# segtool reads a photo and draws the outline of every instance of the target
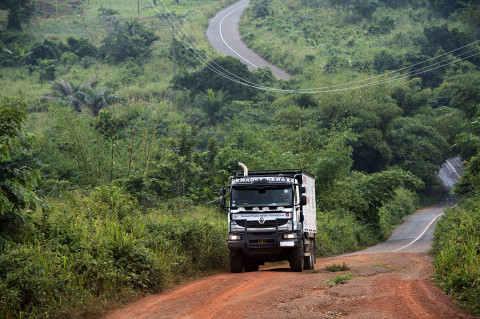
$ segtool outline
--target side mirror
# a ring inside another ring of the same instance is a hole
[[[301,194],[305,194],[306,192],[306,187],[302,187],[300,188]]]
[[[226,208],[225,207],[225,197],[221,196],[223,197],[220,197],[220,201],[219,204],[222,209]]]
[[[302,206],[306,205],[307,203],[307,197],[306,195],[302,195],[301,197],[300,204]]]
[[[220,191],[220,196],[223,197],[226,195],[226,191],[225,188],[221,188]]]

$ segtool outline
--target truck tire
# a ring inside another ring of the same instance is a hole
[[[314,269],[315,261],[315,253],[314,240],[310,239],[309,238],[309,243],[308,248],[310,255],[311,256],[305,256],[305,264],[304,269],[308,270],[312,270]]]
[[[291,270],[295,272],[302,272],[304,268],[304,246],[303,239],[299,239],[298,244],[298,246],[293,248],[291,252],[291,256],[290,261]]]
[[[255,261],[249,261],[247,260],[245,264],[245,271],[248,272],[258,271],[259,269],[259,264]]]
[[[243,254],[239,251],[234,250],[230,250],[230,264],[231,272],[234,273],[241,273],[243,270],[245,262],[244,263],[244,258]]]

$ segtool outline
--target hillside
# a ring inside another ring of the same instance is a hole
[[[250,70],[236,59],[221,56],[209,47],[205,34],[209,18],[232,1],[135,2],[86,0],[72,2],[11,0],[0,2],[0,76],[2,96],[0,166],[0,262],[0,317],[92,317],[119,302],[168,287],[186,278],[227,268],[226,215],[217,208],[218,191],[240,160],[251,169],[302,168],[317,176],[317,256],[328,256],[358,249],[387,238],[393,228],[428,198],[442,196],[436,172],[446,159],[459,153],[467,163],[466,176],[456,192],[471,200],[465,208],[475,226],[475,200],[478,195],[478,143],[479,89],[478,4],[457,1],[429,0],[300,1],[254,0],[246,10],[241,23],[242,39],[261,55],[294,76],[287,82],[276,79],[268,69]],[[474,304],[470,310],[478,312],[478,283],[465,298],[458,281],[470,268],[459,269],[458,275],[448,277],[449,268],[437,271],[447,290]],[[226,80],[217,72],[220,67],[249,82],[277,90],[257,90]],[[461,263],[461,256],[445,258],[444,250],[455,252],[454,241],[444,241],[435,251],[451,268]],[[479,262],[472,245],[469,251],[471,269]],[[479,242],[477,233],[466,226],[469,242]],[[173,40],[171,26],[181,27]],[[469,272],[469,281],[480,274]],[[451,222],[458,222],[453,212]]]

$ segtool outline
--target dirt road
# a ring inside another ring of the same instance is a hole
[[[354,254],[336,257],[317,259],[315,270],[294,273],[286,266],[270,267],[257,272],[235,274],[225,273],[192,282],[161,294],[149,296],[109,314],[105,319],[137,318],[141,319],[184,318],[202,319],[207,318],[260,318],[264,319],[295,318],[398,318],[475,318],[454,305],[450,297],[442,294],[441,290],[434,286],[431,276],[433,272],[432,257],[427,253],[434,222],[444,207],[440,205],[417,211],[403,226],[411,231],[400,230],[393,234],[390,240],[380,245]],[[336,286],[332,286],[325,281],[339,275],[344,275],[347,271],[334,273],[326,271],[324,266],[345,263],[350,267],[349,272],[356,277]]]

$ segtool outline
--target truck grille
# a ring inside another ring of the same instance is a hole
[[[247,228],[275,228],[278,222],[278,226],[282,226],[286,224],[288,221],[287,219],[283,219],[281,220],[267,220],[262,224],[257,221],[236,220],[237,225],[242,226],[240,227],[245,227],[245,224],[247,224]]]

